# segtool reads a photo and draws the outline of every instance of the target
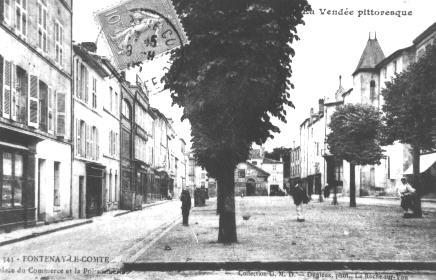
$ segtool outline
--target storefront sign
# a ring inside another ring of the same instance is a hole
[[[115,59],[117,66],[120,70],[136,64],[140,62],[153,60],[157,56],[166,52],[187,43],[187,38],[184,32],[176,12],[170,0],[132,0],[97,14],[97,18],[109,44]]]

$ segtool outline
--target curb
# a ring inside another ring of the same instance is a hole
[[[142,209],[134,210],[127,210],[124,212],[119,213],[114,215],[113,217],[117,217],[121,216],[135,212],[141,211],[147,208],[148,208],[159,205],[171,202],[174,200],[163,200],[165,201],[160,201],[155,203],[147,204],[146,203],[143,207],[142,205]]]
[[[92,220],[87,220],[85,221],[70,225],[57,228],[50,230],[45,231],[31,234],[17,238],[4,241],[0,242],[0,247],[3,246],[19,242],[30,239],[49,234],[59,231],[68,229],[91,223],[94,221]]]
[[[132,256],[128,257],[128,260],[125,262],[123,262],[123,266],[126,263],[131,263],[138,259],[143,254],[158,241],[165,235],[175,227],[182,219],[181,217],[177,216],[175,219],[159,227],[159,228],[150,234],[152,238],[147,240],[143,240],[141,245],[145,245]],[[130,249],[132,249],[137,246],[135,246]]]
[[[376,199],[389,200],[399,200],[399,198],[398,197],[382,196],[364,196],[360,198],[364,198]],[[421,202],[423,202],[436,203],[436,199],[428,198],[421,198]]]
[[[380,271],[392,270],[399,271],[421,270],[432,271],[436,271],[436,261],[421,262],[401,261],[318,261],[309,260],[305,261],[266,262],[178,262],[152,263],[154,262],[131,263],[124,263],[124,272],[143,271],[184,271],[188,270],[195,271],[239,270],[260,271],[322,271],[345,270]]]

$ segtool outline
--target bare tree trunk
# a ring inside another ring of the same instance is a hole
[[[356,207],[356,193],[355,176],[355,165],[352,163],[350,163],[350,207]]]
[[[220,217],[219,220],[219,228],[218,243],[233,243],[237,242],[236,222],[235,213],[235,200],[234,193],[235,195],[234,168],[226,168],[221,174],[220,178],[218,182],[220,200],[218,203],[218,208]]]
[[[420,178],[420,150],[419,146],[415,145],[413,147],[413,177],[414,189],[415,187],[417,193],[416,206],[416,210],[414,214],[418,217],[422,217],[421,198],[422,194],[423,196],[423,191]]]

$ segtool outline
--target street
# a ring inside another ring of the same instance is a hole
[[[290,197],[236,197],[238,243],[227,246],[216,243],[218,224],[215,199],[208,200],[205,207],[195,208],[191,211],[189,227],[182,227],[180,220],[180,201],[172,201],[117,217],[105,216],[94,219],[93,223],[0,247],[0,279],[34,279],[38,276],[48,279],[95,279],[98,274],[99,279],[159,279],[163,278],[177,279],[180,274],[173,272],[140,272],[142,268],[149,269],[156,263],[174,263],[183,270],[184,263],[211,262],[246,262],[259,261],[267,263],[281,261],[289,262],[344,261],[423,261],[435,259],[435,236],[431,234],[436,228],[436,212],[433,203],[423,203],[424,219],[403,219],[397,201],[359,198],[357,208],[349,208],[346,198],[339,199],[340,206],[332,206],[330,198],[323,202],[311,201],[305,208],[306,223],[295,222],[295,208]],[[238,271],[225,273],[192,271],[182,274],[186,277],[202,278],[206,273],[210,279],[233,279],[242,277]],[[290,279],[313,279],[305,272],[293,275]],[[421,270],[420,277],[407,279],[429,279],[435,275]],[[399,271],[405,275],[417,275],[413,272]],[[130,269],[131,264],[136,265],[137,269]],[[127,271],[124,275],[123,264]]]
[[[68,280],[71,276],[65,275],[69,269],[79,272],[87,274],[92,275],[98,270],[112,269],[114,273],[118,273],[122,262],[142,248],[155,237],[153,233],[160,228],[171,223],[180,216],[180,202],[176,200],[117,217],[105,216],[96,218],[93,223],[54,233],[6,246],[0,247],[0,267],[4,270],[16,270],[13,274],[3,273],[0,268],[0,279],[28,279],[32,274],[53,276],[53,280],[64,277]],[[63,270],[62,274],[57,272],[39,274],[34,272],[45,269]],[[24,268],[26,273],[17,275],[18,268]]]

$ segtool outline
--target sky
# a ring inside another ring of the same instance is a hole
[[[268,151],[275,147],[292,147],[294,140],[298,145],[299,126],[309,115],[310,107],[317,108],[319,99],[333,95],[339,86],[339,76],[342,75],[342,84],[346,89],[353,88],[352,76],[371,32],[371,37],[376,36],[386,57],[398,49],[412,45],[412,41],[428,27],[436,21],[436,0],[428,0],[308,0],[315,13],[304,15],[305,25],[298,26],[298,36],[302,39],[292,45],[296,53],[291,66],[293,71],[291,82],[296,86],[290,93],[296,109],[288,108],[287,123],[283,123],[278,120],[274,122],[281,129],[281,133],[276,135],[264,145]],[[120,3],[120,0],[74,0],[73,38],[76,42],[89,41],[96,41],[100,30],[94,18],[96,13],[101,10]],[[180,123],[181,109],[171,107],[171,99],[168,93],[157,90],[151,97],[151,103],[175,121],[176,131],[186,140],[190,139],[189,122]],[[162,66],[165,62],[165,57],[148,65],[145,76],[157,76],[162,75]],[[395,15],[359,15],[359,11],[366,11],[405,11],[408,15],[399,17]],[[98,44],[100,53],[108,55],[103,36],[99,36]],[[328,10],[345,11],[353,11],[354,15],[327,15]]]

